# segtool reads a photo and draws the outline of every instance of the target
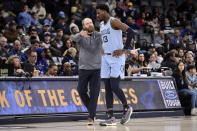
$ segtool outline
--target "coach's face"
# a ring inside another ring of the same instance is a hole
[[[97,18],[99,21],[103,21],[104,11],[99,9],[97,9]]]
[[[91,19],[89,18],[85,18],[83,22],[83,29],[89,32],[90,33],[94,31],[94,25]]]

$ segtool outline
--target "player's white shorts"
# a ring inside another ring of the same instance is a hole
[[[124,79],[125,73],[125,55],[120,56],[118,57],[114,57],[111,55],[104,55],[102,56],[101,71],[101,78],[116,78],[120,76],[121,79]]]

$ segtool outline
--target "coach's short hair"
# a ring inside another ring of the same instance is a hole
[[[104,10],[108,12],[109,14],[109,9],[108,5],[104,4],[99,4],[101,5],[97,5],[96,9]]]

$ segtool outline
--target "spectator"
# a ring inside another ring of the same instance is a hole
[[[5,48],[0,46],[0,60],[6,61],[9,55],[8,54]]]
[[[36,20],[35,22],[32,17],[28,12],[29,12],[29,8],[27,4],[26,6],[25,4],[23,12],[20,12],[18,16],[18,21],[19,25],[25,26],[27,28],[31,25],[37,26]]]
[[[147,67],[147,65],[144,54],[143,53],[139,53],[138,55],[138,59],[137,62],[139,66],[139,68],[142,68],[143,70],[140,71],[140,73],[145,74],[148,72],[144,69],[146,69],[145,67]]]
[[[148,25],[152,26],[154,31],[154,34],[158,34],[160,26],[159,24],[158,17],[154,16],[153,15],[152,21],[148,22]]]
[[[137,19],[137,23],[139,26],[143,26],[147,23],[146,16],[145,12],[142,12],[141,15],[140,14],[138,21]]]
[[[138,60],[137,60],[139,67],[146,67],[147,65],[145,59],[145,57],[143,53],[139,53],[138,56]]]
[[[97,16],[96,12],[96,8],[97,4],[96,2],[92,2],[90,8],[88,8],[88,10],[86,12],[86,17],[90,18],[95,21],[96,19],[96,14]]]
[[[38,35],[38,31],[36,29],[32,28],[29,29],[29,34],[30,38],[35,40],[40,41],[40,39]]]
[[[39,34],[40,40],[42,40],[43,42],[45,33],[46,32],[50,33],[50,37],[51,35],[51,29],[49,23],[44,23],[41,33]]]
[[[39,75],[39,70],[38,69],[36,65],[37,57],[37,52],[35,51],[31,51],[29,55],[27,57],[28,59],[26,63],[24,63],[24,67],[27,66],[32,66],[34,68],[33,71],[34,72],[38,72],[38,74],[35,76]]]
[[[72,47],[72,43],[71,39],[66,39],[64,42],[63,47],[62,45],[61,50],[62,54],[67,50]]]
[[[8,46],[7,39],[7,38],[2,36],[1,38],[0,36],[0,45],[2,49],[3,47],[5,51],[8,52],[11,47],[10,46],[9,44]]]
[[[197,87],[197,82],[196,69],[195,65],[189,65],[187,68],[186,76],[189,86],[191,86],[193,89],[193,91],[197,91],[195,90]]]
[[[181,61],[185,61],[185,52],[183,48],[179,48],[178,51],[178,57],[179,57]]]
[[[71,37],[78,33],[79,33],[79,28],[74,22],[70,24],[70,27]]]
[[[152,14],[152,16],[154,16],[158,18],[159,20],[162,19],[162,14],[160,12],[159,7],[153,7]]]
[[[22,51],[21,53],[21,46],[22,48],[21,43],[19,40],[15,40],[13,45],[13,49],[9,52],[9,55],[15,55],[19,56],[19,57],[22,62],[26,62],[27,60],[25,55]]]
[[[166,17],[164,21],[164,23],[162,29],[163,29],[165,34],[172,33],[174,33],[174,30],[171,23],[170,24],[169,18]]]
[[[197,50],[197,31],[194,36],[194,40],[193,41],[196,47]]]
[[[56,39],[58,43],[57,46],[59,49],[63,44],[63,34],[64,34],[62,29],[58,29],[56,35],[55,39]]]
[[[8,13],[6,13],[4,9],[0,9],[0,30],[1,32],[5,29],[7,21]]]
[[[172,76],[174,77],[177,85],[178,91],[180,93],[185,93],[189,95],[191,95],[192,99],[191,100],[192,107],[191,114],[194,115],[196,114],[195,106],[196,100],[196,94],[193,90],[192,92],[192,87],[188,85],[188,82],[186,78],[185,69],[184,63],[181,60],[177,65],[176,71],[174,71]]]
[[[156,55],[157,61],[157,62],[161,64],[162,63],[164,54],[163,47],[158,47],[157,46],[156,51],[152,52]]]
[[[28,57],[28,61],[25,63],[28,63],[34,66],[35,70],[36,69],[35,62],[36,64],[37,58],[37,52],[35,51],[31,51],[27,57]]]
[[[116,16],[117,16],[122,20],[124,20],[124,10],[122,8],[122,2],[118,2],[116,6],[115,11]]]
[[[51,27],[53,23],[54,20],[53,19],[51,15],[51,13],[47,13],[46,16],[43,21],[44,25],[47,24]]]
[[[175,24],[176,27],[180,27],[184,26],[185,20],[182,12],[178,12],[177,17]]]
[[[11,55],[8,59],[8,64],[12,64],[14,67],[14,75],[17,76],[23,76],[21,75],[25,73],[23,69],[22,70],[21,62],[19,57],[15,55]]]
[[[17,26],[16,29],[17,34],[19,38],[20,41],[25,34],[23,27],[24,26]]]
[[[29,36],[27,35],[23,35],[21,38],[22,52],[25,52],[23,50],[31,46],[30,39],[29,41]]]
[[[36,24],[39,29],[41,25],[37,15],[36,12],[31,12],[31,14],[33,21],[35,21]]]
[[[133,17],[128,16],[127,19],[126,24],[130,27],[135,30],[137,29],[138,30],[142,28],[135,22],[135,18],[134,20]]]
[[[182,3],[177,9],[178,13],[179,12],[185,13],[184,14],[186,17],[186,19],[191,21],[192,17],[192,14],[194,14],[196,10],[195,6],[195,2],[194,4],[192,0],[186,0],[183,2]]]
[[[134,18],[135,21],[137,18],[137,14],[136,10],[133,6],[133,3],[132,2],[128,2],[128,9],[125,10],[127,18],[129,17],[129,16]]]
[[[175,24],[175,22],[177,18],[176,6],[175,3],[170,3],[169,6],[169,10],[168,8],[166,15],[168,19],[169,17],[169,20],[173,27]]]
[[[175,47],[179,45],[181,41],[180,32],[180,30],[179,29],[175,29],[174,34],[171,38],[171,42]]]
[[[57,72],[58,74],[58,66],[55,64],[50,64],[48,68],[48,73],[47,71],[46,76],[53,77],[58,76]]]
[[[46,56],[45,52],[46,52],[44,48],[38,48],[36,49],[37,55],[37,60],[35,64],[36,65],[36,69],[39,70],[41,75],[44,75],[47,71],[48,66],[46,58]]]
[[[42,6],[42,2],[39,0],[38,0],[34,6],[33,5],[32,12],[35,12],[36,13],[38,18],[36,19],[40,20],[44,19],[46,15],[46,11],[44,7]]]
[[[74,19],[76,21],[76,23],[78,23],[80,27],[81,26],[81,22],[85,14],[84,14],[84,11],[83,8],[80,6],[78,8],[77,7],[72,7],[72,9],[74,9],[74,10],[71,11],[72,14],[71,18]],[[76,8],[76,9],[75,9]],[[96,20],[96,19],[95,19]],[[96,21],[95,22],[96,22]]]
[[[39,41],[35,40],[34,39],[31,43],[31,46],[24,52],[26,56],[29,56],[31,52],[32,51],[36,51],[36,48],[40,47],[39,46]]]
[[[50,46],[51,38],[51,33],[49,32],[45,32],[44,35],[44,40],[43,41],[46,45],[48,48]]]
[[[46,57],[47,64],[49,65],[53,63],[55,63],[53,59],[52,60],[52,55],[49,49],[47,48],[44,49],[44,50]]]
[[[154,43],[156,44],[154,45],[160,45],[164,43],[164,31],[163,30],[159,30],[159,34],[158,35],[155,39]]]
[[[152,44],[148,47],[148,53],[151,54],[155,52],[156,51],[156,47]]]
[[[194,34],[192,30],[191,23],[190,22],[186,22],[183,30],[182,31],[180,36],[183,37],[186,33],[188,35],[190,42],[192,39]]]
[[[116,0],[108,0],[108,2],[106,3],[109,7],[109,11],[113,17],[115,16],[115,12],[116,4]]]
[[[122,40],[123,40],[123,44],[125,47],[126,39],[127,39],[126,35],[123,35]]]
[[[74,76],[75,75],[79,74],[78,73],[78,67],[76,59],[75,59],[77,51],[75,48],[72,47],[68,49],[65,54],[66,54],[63,59],[62,62],[62,66],[65,62],[69,62],[71,65]]]
[[[72,65],[68,62],[65,62],[63,65],[63,70],[60,74],[60,76],[73,76],[73,72],[71,66]]]
[[[171,69],[171,70],[175,70],[176,68],[176,66],[178,62],[178,57],[177,59],[174,52],[168,52],[164,58],[163,62],[161,63],[161,67],[167,67]]]
[[[187,69],[188,65],[195,65],[194,56],[193,52],[189,51],[185,54],[185,66]]]
[[[58,14],[58,20],[56,24],[55,25],[55,30],[60,29],[62,29],[64,33],[65,34],[70,35],[71,34],[68,26],[66,23],[65,19],[66,17],[64,12],[62,11],[61,10]]]
[[[160,68],[161,65],[158,63],[156,57],[154,53],[153,54],[149,54],[148,60],[148,64],[147,67],[152,68],[154,71]]]
[[[194,58],[196,61],[197,51],[196,46],[194,42],[192,41],[190,41],[188,47],[188,49],[186,50],[190,51],[194,54]]]
[[[9,29],[7,30],[5,30],[4,35],[7,39],[8,43],[12,43],[17,39],[19,38],[19,34],[17,33],[16,26],[17,26],[15,22],[16,21],[11,21],[9,24]]]
[[[186,49],[188,49],[189,41],[189,39],[188,34],[184,34],[180,43],[178,46],[179,47]]]
[[[171,44],[170,37],[166,36],[165,39],[164,43],[162,44],[164,53],[166,53],[171,50],[175,48],[173,44]]]
[[[130,56],[130,60],[127,62],[126,67],[127,65],[126,70],[126,72],[127,76],[131,76],[132,74],[139,73],[144,69],[145,69],[145,67],[138,64],[137,59],[138,61],[138,54],[137,50],[133,50],[129,53],[132,54]],[[140,59],[140,60],[144,60],[142,59],[144,58]],[[140,64],[142,64],[141,61]]]
[[[51,41],[51,46],[49,48],[52,54],[52,56],[57,57],[61,57],[62,55],[62,53],[60,47],[58,47],[58,41],[60,40],[57,39],[55,39]]]

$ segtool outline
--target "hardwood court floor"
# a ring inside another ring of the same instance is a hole
[[[124,126],[118,123],[118,126],[104,127],[99,126],[99,122],[102,120],[96,120],[95,125],[93,126],[88,126],[86,125],[86,121],[77,121],[63,122],[43,123],[22,124],[2,125],[0,125],[0,131],[9,131],[7,130],[14,131],[196,131],[197,129],[197,116],[191,116],[193,117],[187,116],[183,116],[179,117],[167,117],[147,118],[135,118],[130,120],[130,122],[125,125]]]

